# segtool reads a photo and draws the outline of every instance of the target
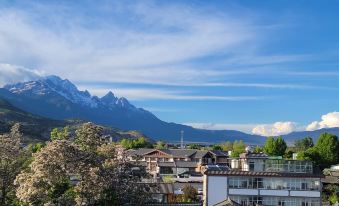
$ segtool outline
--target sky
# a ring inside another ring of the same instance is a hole
[[[300,130],[312,130],[329,127],[339,127],[339,35],[339,1],[289,1],[285,0],[239,1],[200,1],[196,0],[178,1],[141,1],[28,1],[0,0],[0,85],[37,78],[41,76],[54,74],[71,80],[82,90],[88,89],[93,95],[102,96],[111,90],[116,96],[125,96],[135,105],[147,109],[164,121],[187,124],[198,128],[215,129],[235,129],[249,133],[265,135],[279,135]]]

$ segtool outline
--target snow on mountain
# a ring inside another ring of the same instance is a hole
[[[106,106],[110,108],[112,108],[116,106],[116,101],[119,99],[116,97],[115,96],[111,91],[109,92],[104,96],[101,98],[100,99],[101,102]]]
[[[110,92],[101,98],[96,97],[98,96],[93,96],[87,91],[79,91],[77,87],[71,82],[67,79],[61,79],[60,77],[53,75],[45,77],[41,78],[35,81],[31,81],[10,85],[6,85],[4,88],[8,90],[12,93],[19,94],[31,93],[37,95],[42,96],[46,94],[54,92],[60,95],[73,103],[82,105],[83,106],[87,106],[92,108],[96,108],[102,106],[106,107],[110,109],[116,108],[137,109],[127,101],[124,97],[119,98],[114,96],[113,92]]]

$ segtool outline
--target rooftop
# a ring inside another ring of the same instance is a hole
[[[207,169],[204,174],[212,176],[251,176],[270,177],[296,177],[300,178],[305,177],[311,177],[320,178],[324,176],[320,173],[314,173],[308,174],[310,173],[304,174],[306,173],[292,173],[272,172],[267,172],[263,171],[261,172],[247,171],[243,171],[234,169],[228,170],[213,170]]]

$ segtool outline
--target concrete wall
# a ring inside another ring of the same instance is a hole
[[[207,190],[208,191],[207,196],[207,200],[204,205],[208,206],[212,206],[217,203],[224,201],[227,197],[228,186],[227,183],[227,177],[223,176],[208,176],[207,178],[207,185],[203,188]],[[205,183],[206,181],[204,181],[204,185]]]

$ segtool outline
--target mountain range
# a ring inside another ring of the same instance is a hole
[[[0,134],[9,132],[11,126],[15,123],[20,123],[21,127],[21,131],[24,137],[23,142],[26,143],[38,142],[45,141],[49,139],[51,130],[54,128],[59,128],[67,126],[71,127],[70,128],[70,132],[73,133],[85,121],[72,119],[73,120],[55,120],[47,118],[32,114],[28,112],[22,110],[14,106],[7,101],[0,98]],[[112,140],[116,141],[125,138],[129,138],[148,137],[136,131],[122,131],[117,128],[107,127],[103,126],[103,134],[106,136],[112,137]]]
[[[4,99],[12,105],[20,110],[28,112],[43,118],[47,118],[56,121],[64,121],[68,119],[80,119],[84,121],[90,121],[99,124],[117,128],[124,130],[136,130],[155,140],[164,140],[170,142],[178,142],[180,139],[180,132],[184,131],[185,137],[185,141],[202,142],[207,142],[211,143],[216,142],[240,140],[250,144],[261,144],[265,141],[265,137],[257,135],[253,135],[234,130],[210,130],[198,129],[184,125],[162,121],[149,111],[134,106],[124,97],[117,98],[111,91],[101,98],[92,95],[87,91],[80,91],[73,83],[66,79],[62,79],[57,76],[47,76],[34,81],[22,82],[5,86],[0,89],[0,98]],[[292,133],[285,136],[289,141],[293,141],[298,138],[309,136],[316,138],[319,132],[315,131],[306,133]],[[339,129],[335,128],[330,131],[335,134],[339,134]],[[325,129],[320,132],[327,131]]]

